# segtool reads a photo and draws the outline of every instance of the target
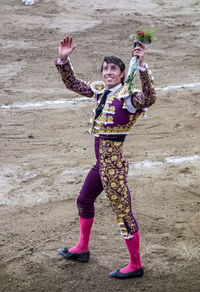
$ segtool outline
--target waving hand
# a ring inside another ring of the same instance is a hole
[[[59,46],[59,58],[60,56],[61,60],[63,60],[67,59],[67,58],[73,51],[77,46],[78,45],[72,45],[72,36],[67,35],[67,36],[62,39]]]

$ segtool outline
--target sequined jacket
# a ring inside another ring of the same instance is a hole
[[[139,71],[142,87],[142,91],[134,89],[131,95],[131,99],[129,98],[131,94],[128,93],[126,84],[121,87],[112,95],[107,98],[106,103],[100,116],[95,120],[95,111],[100,101],[105,88],[105,83],[102,81],[98,81],[90,83],[85,82],[77,78],[73,71],[72,66],[69,61],[63,65],[55,64],[58,70],[66,87],[71,90],[83,96],[90,97],[95,97],[97,102],[93,110],[92,115],[90,122],[90,132],[97,136],[104,136],[120,135],[129,134],[130,130],[137,119],[140,116],[144,109],[149,107],[155,102],[156,98],[154,86],[153,82],[153,78],[149,69],[148,68],[144,71]],[[131,113],[128,109],[128,100],[131,101],[133,107]]]

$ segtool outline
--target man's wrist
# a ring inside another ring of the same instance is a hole
[[[59,56],[61,61],[64,62],[66,62],[68,60],[68,56]]]
[[[140,71],[145,71],[148,67],[149,66],[145,63],[143,63],[143,66],[139,65],[139,67],[138,67]]]
[[[58,66],[59,65],[63,65],[65,64],[69,61],[68,57],[66,58],[62,58],[62,60],[60,56],[57,61]]]

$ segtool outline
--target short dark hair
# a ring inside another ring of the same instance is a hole
[[[107,64],[112,63],[118,65],[120,69],[121,73],[124,72],[125,72],[125,65],[123,61],[117,57],[115,56],[105,56],[102,63],[101,68],[101,73],[103,70],[103,65],[105,61]],[[121,79],[121,82],[123,86],[124,82],[125,77],[124,75]]]

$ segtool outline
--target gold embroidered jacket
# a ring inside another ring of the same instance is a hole
[[[72,66],[69,61],[63,65],[56,64],[56,66],[61,75],[63,81],[66,87],[71,90],[77,93],[87,97],[95,97],[97,101],[94,109],[92,115],[90,122],[90,131],[96,136],[105,136],[128,134],[133,125],[136,121],[145,108],[149,107],[155,102],[156,98],[154,85],[150,70],[148,68],[144,71],[140,71],[140,76],[142,87],[142,91],[134,89],[130,96],[127,89],[127,85],[125,84],[120,88],[112,95],[107,98],[106,103],[100,116],[95,120],[95,112],[96,108],[100,102],[102,94],[105,88],[105,84],[103,81],[89,82],[85,82],[77,78],[73,71]],[[128,97],[131,102],[134,109],[131,113],[127,108]]]

